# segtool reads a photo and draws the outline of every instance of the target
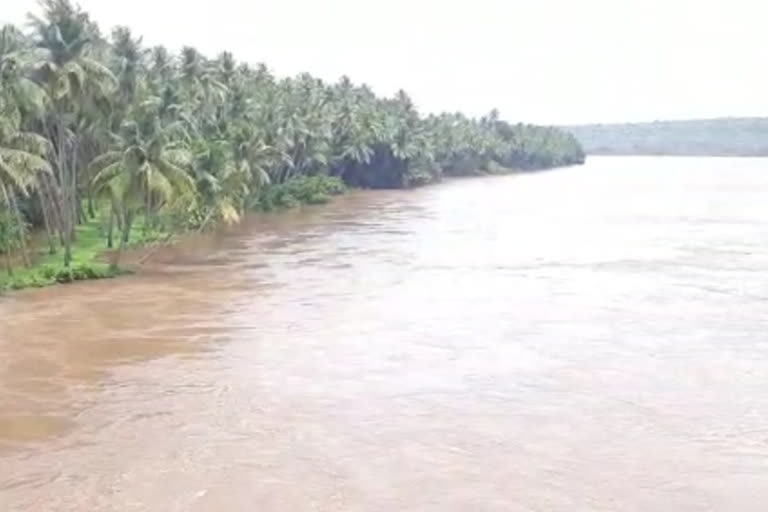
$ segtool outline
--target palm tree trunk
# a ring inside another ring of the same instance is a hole
[[[64,244],[63,233],[59,211],[57,197],[53,190],[54,186],[51,182],[53,177],[46,173],[38,173],[39,186],[38,190],[44,215],[47,215],[47,221],[52,235],[58,233],[62,245]]]
[[[68,165],[67,166],[65,135],[63,117],[57,106],[54,110],[54,117],[56,136],[55,144],[56,160],[56,164],[60,197],[58,202],[60,223],[60,232],[61,240],[65,250],[64,257],[64,263],[65,267],[69,267],[72,259],[71,250],[71,236],[72,228],[69,226],[72,224],[71,207],[69,188],[70,181]]]
[[[112,250],[114,246],[114,237],[115,215],[115,209],[114,204],[111,204],[109,220],[108,229],[107,247]]]
[[[96,218],[93,194],[92,177],[85,172],[79,177],[84,184],[83,189],[85,196],[87,216],[88,221]],[[94,158],[103,152],[103,148],[92,138],[86,138],[83,144],[80,145],[79,161],[86,162],[92,161]],[[87,171],[87,167],[83,171]]]
[[[55,243],[54,239],[54,235],[51,223],[50,214],[48,206],[40,193],[41,208],[43,214],[44,226],[46,233],[46,237],[49,249],[49,254],[53,255],[56,251]]]
[[[72,169],[69,168],[66,156],[66,146],[64,134],[64,125],[60,115],[57,115],[58,141],[58,146],[59,178],[61,194],[61,202],[60,200],[64,247],[65,251],[64,258],[64,263],[65,267],[69,267],[72,260],[72,255],[71,246],[73,238],[74,227],[73,222],[73,196],[71,188],[71,175]]]
[[[64,249],[64,263],[65,267],[69,267],[72,260],[72,251],[71,247],[73,239],[72,234],[74,230],[71,205],[71,200],[69,187],[64,184],[61,188],[61,192],[60,211],[62,227],[62,234]],[[62,183],[67,184],[66,175]]]
[[[81,224],[85,223],[88,219],[86,216],[86,213],[84,209],[82,199],[78,198],[76,202],[77,218],[77,224]]]
[[[41,188],[48,203],[52,221],[59,236],[61,245],[66,247],[66,226],[63,213],[64,209],[64,196],[61,185],[63,182],[63,168],[61,155],[63,142],[60,136],[61,130],[57,128],[59,124],[57,121],[60,116],[55,108],[54,115],[55,128],[43,118],[43,128],[47,135],[47,138],[54,143],[54,150],[56,175],[54,176],[44,173],[39,173]]]
[[[10,277],[14,276],[13,275],[13,270],[10,257],[10,251],[6,249],[4,252],[4,258],[6,269],[7,275]]]
[[[17,223],[17,229],[19,240],[21,253],[23,262],[26,268],[30,267],[31,263],[26,241],[26,232],[25,223],[18,206],[18,203],[13,188],[9,188],[8,190],[4,190],[4,192]]]
[[[110,269],[115,272],[119,267],[120,262],[122,253],[126,244],[124,237],[121,241],[117,250],[113,252],[112,260],[110,264]]]
[[[149,187],[149,183],[147,184],[145,214],[144,231],[146,236],[147,231],[152,228],[152,208],[151,191]]]
[[[70,178],[69,190],[71,203],[71,241],[75,242],[77,238],[76,226],[79,225],[82,217],[82,204],[78,193],[77,182],[77,141],[75,138],[73,145],[70,149],[71,159],[69,170]]]
[[[123,243],[128,243],[130,239],[130,235],[134,218],[134,214],[131,210],[125,213],[125,214],[122,238]]]
[[[120,245],[118,249],[115,253],[112,261],[110,266],[113,271],[118,269],[121,257],[123,252],[129,241],[130,236],[130,232],[134,216],[133,212],[129,211],[125,213],[124,224],[124,228]]]
[[[89,183],[86,190],[87,200],[87,204],[88,218],[93,219],[96,217],[93,199],[93,194],[92,187]]]
[[[71,241],[67,235],[65,238],[64,250],[65,249],[64,259],[64,263],[65,267],[69,267],[71,265],[72,259]]]

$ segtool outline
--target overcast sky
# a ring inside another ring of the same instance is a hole
[[[768,7],[765,0],[220,0],[83,0],[79,2],[106,29],[116,24],[127,24],[150,44],[162,43],[175,48],[187,43],[210,55],[226,50],[251,63],[264,61],[279,75],[307,71],[333,81],[344,73],[386,95],[404,87],[424,111],[460,110],[470,114],[482,114],[497,106],[505,119],[554,124],[710,117],[732,115],[768,115]],[[0,17],[22,23],[26,12],[37,7],[35,0],[4,0]]]

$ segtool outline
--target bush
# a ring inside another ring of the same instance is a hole
[[[324,193],[332,196],[345,194],[346,190],[346,186],[343,181],[339,178],[335,177],[326,177],[328,176],[322,178],[321,188]]]
[[[110,278],[115,276],[116,272],[112,270],[105,264],[99,264],[79,263],[68,268],[64,266],[55,270],[54,280],[58,283],[68,283],[76,281],[82,281],[86,280]]]
[[[412,169],[410,173],[407,178],[406,186],[409,188],[413,188],[423,186],[438,181],[436,177],[428,171],[423,169]]]
[[[132,235],[127,247],[132,248],[139,248],[167,241],[169,238],[169,234],[166,230],[159,229],[148,229],[136,230]]]
[[[14,290],[19,290],[27,288],[38,288],[47,286],[53,283],[51,280],[37,274],[23,274],[25,275],[13,276],[7,283],[7,288]]]
[[[330,196],[321,192],[319,192],[312,195],[305,201],[309,204],[324,204],[330,201]]]
[[[55,278],[57,272],[56,268],[53,267],[49,265],[44,265],[40,270],[40,275],[42,275],[45,279],[52,280]]]
[[[92,264],[84,263],[79,263],[69,268],[46,265],[42,267],[12,276],[7,279],[4,285],[0,283],[0,292],[2,289],[19,290],[29,288],[36,288],[48,286],[58,283],[62,284],[80,281],[115,277],[119,273],[110,269],[108,265],[99,263]]]
[[[62,267],[57,270],[55,274],[54,278],[57,283],[68,283],[74,281],[74,274],[71,268],[66,267]]]
[[[291,208],[303,204],[320,204],[328,202],[331,196],[342,194],[346,191],[346,187],[340,178],[325,176],[311,176],[293,179],[281,184],[270,186],[261,191],[258,197],[252,204],[255,208],[267,211],[284,208]]]

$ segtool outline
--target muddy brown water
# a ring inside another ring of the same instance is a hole
[[[135,277],[25,292],[0,299],[0,510],[5,511],[544,511],[764,511],[768,498],[768,161],[758,159],[594,158],[584,167],[531,175],[463,180],[414,191],[353,193],[327,206],[252,221],[230,232],[190,241],[157,254],[143,273]]]

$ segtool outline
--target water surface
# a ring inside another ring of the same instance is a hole
[[[463,180],[414,191],[352,193],[331,205],[253,221],[227,233],[195,240],[158,254],[140,276],[27,292],[0,299],[0,510],[27,511],[435,511],[764,511],[768,493],[768,161],[759,159],[627,158],[592,158],[585,167],[529,175]]]

